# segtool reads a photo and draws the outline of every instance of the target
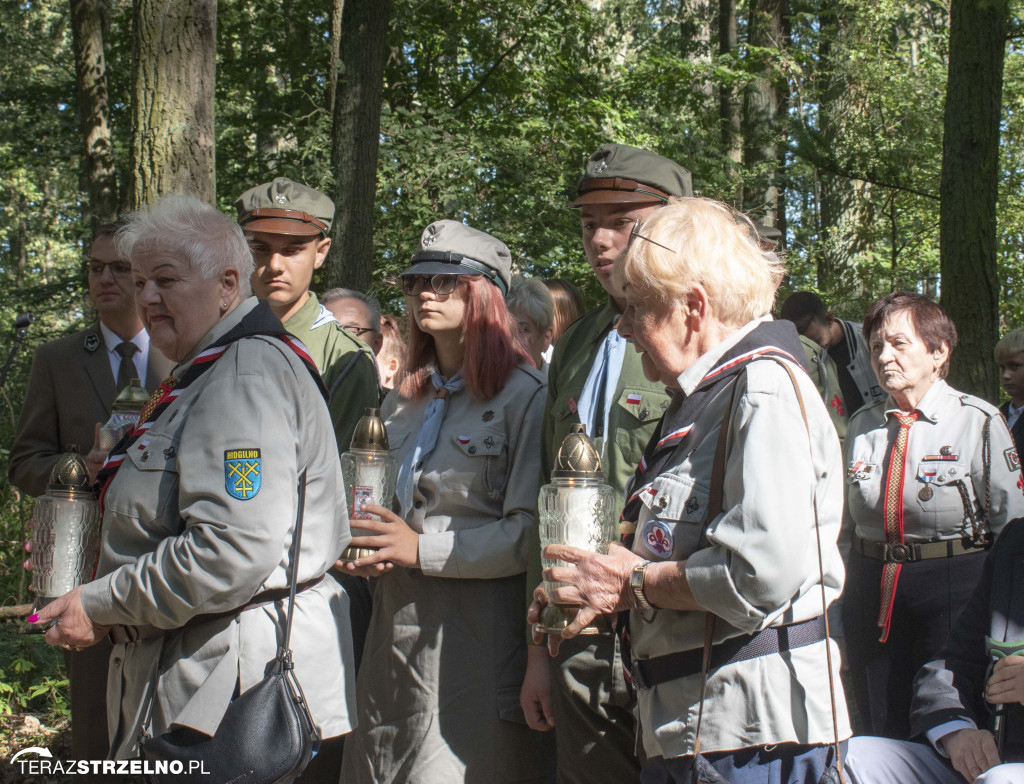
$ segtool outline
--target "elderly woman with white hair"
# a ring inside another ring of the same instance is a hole
[[[57,621],[46,633],[47,643],[87,647],[108,633],[114,641],[107,700],[112,753],[117,759],[138,757],[140,738],[174,731],[197,740],[215,734],[232,698],[262,680],[282,641],[294,528],[302,514],[293,629],[294,669],[322,738],[321,756],[350,729],[354,686],[347,610],[340,585],[324,575],[350,539],[336,446],[319,374],[299,342],[287,334],[268,306],[249,296],[253,261],[240,227],[212,207],[190,197],[168,197],[132,217],[116,238],[123,258],[130,258],[140,313],[154,345],[178,364],[143,412],[139,426],[113,450],[101,472],[102,542],[96,579],[54,601],[40,612],[35,622]]]
[[[836,544],[842,512],[842,466],[839,442],[819,395],[798,361],[802,349],[792,325],[768,316],[784,269],[774,252],[760,249],[752,225],[723,204],[706,199],[672,200],[634,230],[630,245],[615,272],[624,283],[626,306],[618,328],[641,354],[645,374],[675,390],[674,400],[647,448],[629,489],[623,518],[637,523],[635,539],[603,556],[564,546],[548,546],[544,556],[568,562],[545,571],[545,578],[564,583],[551,597],[559,604],[582,606],[563,636],[573,636],[599,614],[628,610],[632,684],[637,692],[640,733],[645,754],[641,782],[690,782],[695,769],[701,781],[814,782],[836,763],[831,746],[850,735],[835,645],[828,639],[824,607],[840,594],[844,573]]]

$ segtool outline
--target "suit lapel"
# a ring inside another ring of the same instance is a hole
[[[94,325],[91,331],[87,332],[83,340],[82,351],[85,356],[84,367],[107,417],[109,417],[113,401],[117,394],[116,383],[111,370],[101,332],[98,325]],[[90,351],[86,344],[91,345],[93,337],[99,342],[94,350]]]

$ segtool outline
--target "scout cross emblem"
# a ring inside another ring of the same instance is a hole
[[[225,482],[226,490],[233,497],[239,500],[248,500],[254,497],[260,490],[262,481],[261,468],[262,468],[261,453],[259,449],[236,449],[224,451]]]

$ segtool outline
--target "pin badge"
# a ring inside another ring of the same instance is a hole
[[[494,417],[494,410],[488,410],[483,413],[482,417],[482,421],[487,422],[491,421]]]
[[[94,333],[89,333],[84,340],[84,348],[91,353],[96,351],[100,344],[99,337]]]

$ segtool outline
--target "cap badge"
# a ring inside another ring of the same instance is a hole
[[[604,172],[608,167],[606,162],[602,160],[594,166],[594,170],[595,174],[600,174]]]
[[[282,194],[275,195],[275,202],[279,204],[286,204],[288,201],[288,197]]]
[[[438,238],[438,234],[430,234],[421,238],[421,244],[424,248],[428,247],[436,242]]]

